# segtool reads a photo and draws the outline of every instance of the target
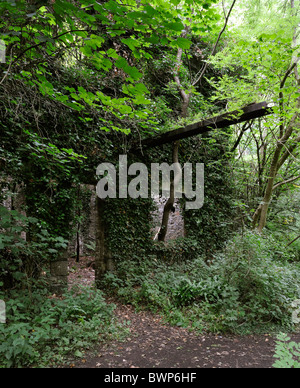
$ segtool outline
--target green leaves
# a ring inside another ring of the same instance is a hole
[[[169,30],[177,32],[181,32],[183,31],[185,27],[183,23],[179,21],[175,21],[177,22],[164,22],[164,27]]]
[[[95,0],[88,1],[82,0],[75,4],[66,0],[58,0],[53,3],[53,12],[43,5],[30,8],[26,2],[22,2],[20,7],[13,7],[5,1],[1,3],[0,8],[4,13],[8,6],[11,13],[6,15],[8,25],[10,30],[7,36],[7,45],[14,44],[15,57],[13,61],[14,67],[22,67],[25,62],[32,76],[25,79],[28,85],[37,84],[42,95],[50,98],[77,112],[83,117],[88,107],[101,111],[106,110],[117,115],[129,114],[138,106],[138,115],[142,115],[141,106],[149,103],[147,96],[147,88],[142,89],[140,85],[135,89],[128,86],[142,83],[143,74],[139,64],[144,60],[151,59],[151,51],[154,45],[162,44],[176,49],[189,50],[191,46],[191,41],[180,36],[186,25],[198,25],[200,20],[196,13],[191,12],[191,2],[187,0],[181,1],[154,0],[145,4],[138,4],[134,1],[122,2],[111,0],[99,3]],[[105,102],[100,101],[96,91],[74,91],[67,95],[63,89],[59,90],[54,84],[53,80],[46,74],[47,64],[56,59],[62,62],[63,66],[70,69],[83,66],[81,60],[85,61],[86,66],[97,72],[99,78],[113,77],[117,76],[123,79],[128,87],[125,98],[127,103],[108,97]],[[205,24],[206,13],[203,13],[200,25]],[[209,0],[204,3],[205,9],[211,5]],[[23,73],[14,76],[24,78]]]
[[[43,76],[38,76],[39,80],[38,85],[41,93],[45,96],[46,94],[52,96],[54,91],[54,87],[52,83],[51,83]]]
[[[26,147],[30,153],[30,158],[31,158],[44,169],[44,174],[47,175],[47,169],[49,169],[53,175],[56,170],[56,174],[64,176],[65,178],[71,176],[72,172],[76,165],[81,164],[86,157],[78,154],[71,149],[64,148],[60,149],[55,145],[48,142],[46,138],[42,138],[37,135],[26,130],[23,131],[28,137],[29,141],[26,145]]]
[[[114,326],[112,318],[114,306],[106,304],[102,292],[84,287],[77,287],[65,294],[63,298],[49,298],[42,289],[35,289],[29,292],[23,289],[22,298],[19,293],[5,294],[5,298],[9,298],[6,304],[8,325],[0,325],[1,342],[0,347],[0,363],[2,367],[50,367],[56,365],[61,365],[70,357],[82,357],[87,349],[94,343],[96,344],[103,337],[109,333],[117,335],[121,332]],[[0,295],[3,299],[3,294]]]
[[[96,34],[91,34],[89,38],[87,39],[86,40],[86,44],[95,50],[97,50],[97,48],[101,48],[105,40],[103,37],[95,35]]]
[[[138,40],[131,38],[127,39],[122,39],[121,42],[129,47],[130,50],[134,53],[136,52],[137,48],[141,46],[141,42],[138,41]]]
[[[142,74],[138,71],[136,67],[133,67],[129,65],[125,58],[121,57],[119,57],[115,63],[115,66],[123,71],[130,76],[129,80],[131,81],[135,81],[139,80],[142,76]]]
[[[144,96],[149,93],[149,92],[145,85],[141,83],[138,84],[134,85],[123,85],[122,89],[124,94],[125,94],[132,97],[133,99],[133,103],[137,105],[146,105],[150,104],[150,101]]]
[[[191,40],[185,38],[179,37],[173,43],[172,41],[172,45],[176,46],[184,50],[189,50],[192,43]]]
[[[300,369],[300,343],[293,342],[288,335],[282,333],[277,337],[276,348],[274,358],[278,359],[273,365],[274,368],[283,369],[291,368],[295,368]]]

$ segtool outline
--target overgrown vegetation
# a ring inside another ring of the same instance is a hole
[[[162,262],[155,257],[130,263],[120,263],[117,273],[109,273],[105,276],[104,284],[108,290],[126,303],[132,303],[138,308],[149,308],[156,312],[162,313],[167,321],[178,326],[192,327],[200,331],[242,333],[275,331],[281,328],[292,331],[292,302],[299,298],[300,293],[299,270],[299,263],[291,262],[292,252],[288,254],[283,252],[281,242],[276,241],[272,235],[261,237],[251,232],[245,232],[244,236],[238,236],[228,242],[224,250],[216,255],[207,263],[202,256],[195,260],[177,263]]]
[[[134,306],[159,312],[171,324],[218,333],[245,333],[296,330],[292,322],[292,302],[300,298],[299,133],[300,82],[299,69],[299,2],[295,0],[268,1],[166,0],[139,1],[51,0],[2,0],[0,6],[0,295],[7,305],[7,324],[0,324],[0,367],[49,366],[64,362],[69,355],[81,356],[93,343],[121,333],[113,319],[113,307],[105,302],[106,292]],[[175,145],[168,144],[152,149],[138,148],[143,139],[261,101],[266,101],[273,110],[271,115],[177,142],[179,163],[205,163],[205,204],[200,210],[185,210],[186,198],[181,200],[185,224],[185,238],[172,241],[153,241],[151,212],[155,208],[151,199],[109,199],[104,202],[102,215],[104,247],[94,244],[95,255],[105,250],[105,261],[113,261],[113,268],[104,267],[105,276],[97,283],[103,290],[85,289],[69,291],[60,297],[51,292],[51,263],[66,259],[69,241],[85,227],[84,211],[89,211],[90,198],[83,185],[97,184],[96,169],[100,162],[108,162],[118,166],[119,156],[126,154],[131,162],[171,164]],[[295,366],[286,352],[298,354],[296,344],[278,345],[279,365]]]
[[[1,341],[0,348],[0,364],[2,368],[21,367],[53,367],[65,363],[67,359],[74,360],[81,358],[97,344],[121,336],[122,331],[114,321],[113,316],[114,306],[106,304],[102,291],[82,287],[74,288],[60,298],[49,296],[46,289],[38,287],[31,292],[27,290],[19,291],[11,291],[9,295],[5,295],[7,312],[7,325],[0,324]],[[1,293],[0,297],[5,297]]]

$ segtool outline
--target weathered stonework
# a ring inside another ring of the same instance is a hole
[[[61,260],[57,261],[52,261],[50,264],[50,288],[53,293],[60,295],[66,291],[68,284],[68,261],[66,260]]]
[[[96,213],[96,190],[95,186],[91,185],[81,185],[82,189],[90,192],[90,198],[88,206],[86,208],[87,210],[82,215],[84,222],[80,227],[79,234],[79,250],[80,256],[93,256],[96,245],[96,224],[97,220]],[[70,242],[68,250],[70,255],[76,255],[77,251],[77,237],[75,234]]]
[[[174,207],[175,211],[170,214],[168,226],[168,231],[166,237],[166,241],[176,239],[185,236],[184,227],[184,218],[182,214],[180,205],[179,200],[175,200]],[[158,234],[161,225],[164,207],[168,199],[164,197],[155,197],[154,201],[158,209],[152,214],[154,225],[153,233],[154,237]]]

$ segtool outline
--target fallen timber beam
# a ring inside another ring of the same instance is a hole
[[[225,128],[231,125],[266,116],[273,113],[273,109],[269,106],[267,102],[263,102],[259,103],[254,103],[247,106],[238,111],[227,113],[205,120],[179,128],[175,130],[164,133],[160,135],[142,140],[140,146],[149,148],[158,146],[186,138],[198,135],[208,132],[214,129],[220,129]]]

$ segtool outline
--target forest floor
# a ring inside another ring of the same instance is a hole
[[[271,368],[274,362],[275,338],[268,334],[240,336],[204,334],[199,335],[185,328],[175,327],[166,324],[161,317],[146,311],[136,312],[132,306],[124,305],[108,298],[107,302],[116,304],[115,316],[119,322],[127,326],[129,330],[127,338],[121,341],[113,341],[99,346],[95,353],[76,363],[70,363],[69,367],[78,368]],[[78,264],[72,261],[69,281],[71,285],[78,283],[88,285],[94,282],[94,272],[91,267],[87,267],[87,263],[91,261],[91,258],[85,258]],[[300,333],[292,336],[293,340],[300,343]]]

